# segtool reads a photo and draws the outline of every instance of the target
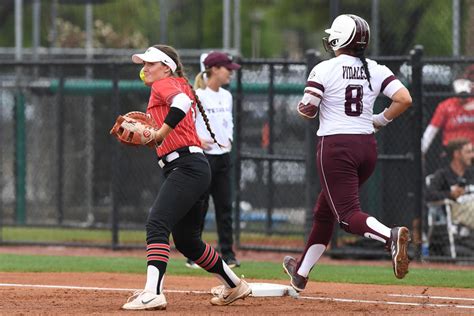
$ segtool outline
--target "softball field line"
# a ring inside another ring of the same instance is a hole
[[[427,303],[398,302],[392,301],[371,300],[349,299],[341,298],[321,297],[299,296],[295,299],[313,300],[328,301],[349,303],[372,304],[399,305],[406,306],[424,306],[438,308],[451,308],[474,309],[474,305],[443,304]],[[135,291],[139,289],[115,288],[91,287],[81,286],[50,285],[20,284],[10,283],[0,283],[0,287],[13,287],[36,288],[59,289],[85,290],[104,291]],[[433,300],[438,299],[466,301],[474,301],[474,298],[455,297],[422,295],[398,294],[386,294],[391,297],[420,298]],[[177,293],[209,294],[209,291],[189,290],[166,290],[163,292]]]

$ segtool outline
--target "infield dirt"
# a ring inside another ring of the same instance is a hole
[[[439,288],[410,286],[364,285],[332,283],[309,282],[306,290],[301,294],[299,299],[288,297],[262,298],[250,297],[242,301],[237,301],[233,305],[221,307],[211,306],[209,302],[211,295],[209,291],[212,287],[219,284],[217,278],[167,276],[165,282],[165,293],[168,303],[165,313],[169,315],[216,315],[221,314],[240,315],[312,315],[317,314],[350,315],[422,315],[472,314],[474,310],[474,291],[470,289]],[[0,273],[0,314],[5,315],[37,314],[46,315],[71,315],[152,314],[161,312],[127,312],[119,309],[133,292],[119,289],[141,289],[145,281],[145,274],[81,273]],[[58,247],[41,248],[31,247],[0,247],[0,253],[35,253],[60,255],[63,251],[73,255],[99,255],[99,250],[89,249],[65,249]],[[107,288],[109,290],[91,289],[77,289],[17,286],[6,284],[29,285],[46,285]],[[245,253],[246,260],[252,255],[266,261],[281,260],[282,254]],[[141,251],[111,252],[110,256],[121,256],[142,255]],[[283,281],[246,279],[250,282],[286,283]],[[389,265],[387,262],[372,262],[372,264]],[[100,255],[104,255],[104,250],[100,248]],[[344,259],[340,264],[349,264]],[[353,264],[364,264],[356,260]],[[465,267],[471,271],[473,267]],[[241,258],[244,253],[238,253]]]

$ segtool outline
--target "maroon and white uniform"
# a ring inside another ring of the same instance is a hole
[[[361,210],[359,198],[359,188],[367,180],[374,170],[377,157],[377,146],[374,133],[405,111],[411,104],[411,97],[403,85],[388,68],[364,57],[370,38],[370,27],[364,19],[352,14],[343,14],[335,18],[330,29],[324,30],[329,36],[322,38],[325,49],[334,51],[336,56],[315,66],[310,73],[303,97],[297,107],[298,113],[304,117],[314,119],[319,114],[320,126],[317,132],[319,139],[317,150],[317,166],[322,190],[316,203],[311,231],[301,258],[297,260],[289,256],[285,257],[283,264],[285,270],[291,279],[291,285],[298,291],[304,290],[311,270],[325,251],[330,241],[336,221],[347,232],[382,242],[391,250],[394,273],[397,278],[403,278],[408,272],[408,261],[407,247],[409,240],[409,230],[405,227],[390,228],[380,222],[374,217]],[[387,110],[377,114],[373,114],[373,106],[380,93],[394,100]]]
[[[372,117],[373,113],[373,107],[375,100],[380,93],[390,97],[403,86],[401,82],[397,80],[392,71],[385,66],[379,64],[367,58],[373,92],[371,91],[360,58],[344,54],[329,60],[321,62],[313,68],[308,78],[305,92],[313,92],[321,96],[321,102],[319,106],[319,113],[320,127],[318,131],[318,136],[324,136],[338,134],[370,134],[374,133]]]
[[[359,188],[371,175],[376,165],[377,151],[373,123],[373,105],[378,95],[382,93],[391,98],[403,85],[386,66],[380,65],[374,61],[367,59],[370,75],[371,90],[361,61],[358,57],[342,54],[337,57],[322,62],[313,68],[308,78],[303,99],[299,106],[298,111],[305,116],[315,117],[317,112],[314,108],[319,104],[319,116],[320,126],[317,132],[319,139],[317,150],[317,166],[322,189],[314,209],[314,223],[305,250],[298,266],[298,274],[306,276],[330,242],[335,222],[348,232],[384,242],[390,237],[390,229],[360,209]],[[310,105],[314,106],[309,116],[300,111],[302,103]]]

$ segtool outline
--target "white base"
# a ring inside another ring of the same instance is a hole
[[[265,283],[249,283],[252,290],[251,296],[256,297],[274,297],[289,296],[296,297],[300,294],[290,286],[283,285],[279,284]]]
[[[252,291],[250,296],[257,297],[278,297],[287,296],[296,297],[299,295],[297,291],[292,288],[291,286],[287,286],[278,284],[266,283],[248,283]],[[218,296],[223,290],[225,285],[221,285],[211,288],[211,295]]]

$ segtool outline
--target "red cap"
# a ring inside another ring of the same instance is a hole
[[[203,62],[205,67],[207,68],[223,66],[230,70],[236,70],[241,68],[240,64],[234,63],[233,64],[232,57],[232,56],[226,54],[221,52],[212,52],[208,54],[208,55],[204,60]]]

